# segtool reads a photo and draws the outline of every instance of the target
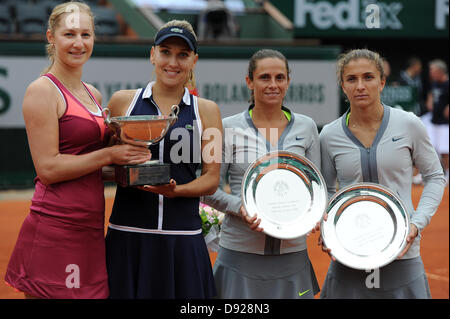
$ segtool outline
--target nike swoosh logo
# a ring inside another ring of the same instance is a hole
[[[300,297],[304,295],[305,294],[311,290],[307,290],[303,292],[299,292],[298,294]]]
[[[404,137],[395,137],[397,138],[393,137],[392,140],[394,142],[395,142],[403,138]]]
[[[305,139],[302,137],[298,137],[297,135],[296,140],[299,141]]]

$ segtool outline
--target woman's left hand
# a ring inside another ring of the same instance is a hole
[[[410,224],[410,231],[406,239],[407,243],[404,250],[398,255],[397,259],[399,259],[403,257],[410,248],[413,243],[415,239],[418,235],[418,230],[415,224]]]
[[[263,232],[264,229],[260,227],[259,226],[261,222],[261,219],[257,219],[257,214],[256,214],[252,217],[249,216],[244,206],[242,205],[240,208],[240,212],[242,220],[254,231],[261,232]]]
[[[137,186],[137,188],[142,190],[151,192],[159,194],[170,198],[175,197],[177,196],[176,191],[176,187],[177,185],[175,180],[171,179],[168,184],[158,185],[151,185]]]
[[[312,234],[315,234],[316,232],[320,232],[320,222],[317,222],[314,228],[309,231],[306,236],[309,237],[311,233]]]

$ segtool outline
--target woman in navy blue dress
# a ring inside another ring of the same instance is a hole
[[[172,20],[160,28],[155,38],[155,43],[151,50],[151,62],[154,66],[156,81],[149,83],[147,87],[136,90],[124,90],[116,92],[112,97],[109,106],[112,116],[131,115],[169,115],[173,104],[177,104],[179,108],[178,119],[161,142],[150,147],[152,158],[171,165],[171,180],[169,184],[160,186],[126,187],[117,186],[117,190],[106,239],[107,251],[107,264],[111,298],[213,298],[216,293],[208,251],[203,238],[199,213],[199,196],[215,193],[219,180],[222,142],[221,137],[222,130],[220,113],[217,103],[191,95],[186,87],[188,82],[192,80],[194,68],[198,58],[196,37],[191,25],[185,21]],[[195,173],[201,168],[200,177]]]

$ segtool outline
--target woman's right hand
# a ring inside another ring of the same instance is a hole
[[[120,144],[109,147],[110,153],[111,163],[119,165],[131,165],[140,164],[145,162],[151,159],[151,153],[149,149],[145,146],[138,146],[127,144]]]
[[[260,223],[261,223],[261,219],[258,219],[256,214],[252,217],[248,216],[248,215],[244,206],[241,206],[240,211],[241,216],[243,220],[250,228],[251,229],[258,232],[263,232],[263,228],[259,227]]]

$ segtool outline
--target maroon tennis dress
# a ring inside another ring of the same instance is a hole
[[[109,293],[105,259],[104,224],[104,212],[105,208],[104,187],[100,169],[92,173],[72,180],[56,183],[46,186],[40,180],[38,175],[35,180],[35,190],[29,213],[22,226],[6,272],[5,281],[18,290],[39,298],[107,298]],[[66,103],[66,111],[59,121],[59,149],[61,154],[81,155],[104,147],[109,133],[103,121],[99,107],[99,114],[93,114],[86,108],[50,73],[45,75],[58,88]],[[94,97],[85,86],[94,101]]]

